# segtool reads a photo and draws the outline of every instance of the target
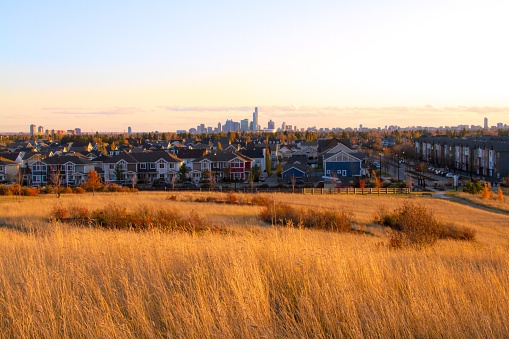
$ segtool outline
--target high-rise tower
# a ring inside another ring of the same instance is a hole
[[[255,107],[255,111],[253,113],[253,124],[252,128],[253,130],[257,130],[259,129],[258,125],[259,127],[258,118],[258,109],[259,108]]]

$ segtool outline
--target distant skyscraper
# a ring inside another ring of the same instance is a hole
[[[282,130],[285,131],[286,129],[286,124],[284,121],[282,124]]]
[[[131,135],[132,133],[132,129],[129,125],[128,130],[128,134]]]
[[[81,129],[79,128],[75,128],[74,130],[74,134],[79,135],[81,135]]]
[[[259,108],[255,107],[255,111],[253,113],[253,127],[252,125],[253,130],[257,130],[258,128],[259,123],[258,118],[258,109]]]
[[[31,124],[30,127],[30,133],[31,135],[35,135],[36,127],[36,125],[35,124]]]
[[[249,128],[249,120],[247,119],[242,119],[240,123],[240,127],[241,131],[247,131]]]
[[[44,134],[44,131],[43,126],[39,126],[38,129],[38,134]]]
[[[222,131],[221,124],[219,121],[218,126],[218,132],[221,132]]]
[[[488,129],[488,119],[486,116],[484,119],[484,129]]]
[[[275,122],[271,120],[269,120],[268,125],[268,129],[275,129]]]

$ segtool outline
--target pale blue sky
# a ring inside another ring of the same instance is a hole
[[[279,126],[282,120],[302,128],[314,125],[328,127],[405,125],[422,125],[481,124],[485,114],[493,124],[500,121],[508,124],[509,90],[509,49],[507,45],[509,2],[505,1],[204,1],[3,1],[0,9],[0,131],[26,131],[31,122],[46,128],[123,131],[130,125],[135,130],[172,130],[194,127],[199,123],[214,125],[229,118],[250,118],[250,112],[237,107],[261,106],[262,126],[271,116]],[[423,113],[427,104],[441,108],[441,113]],[[185,117],[179,111],[162,107],[189,107]],[[405,107],[405,113],[397,113],[394,106]],[[367,115],[354,114],[360,106]],[[475,107],[466,110],[457,106]]]

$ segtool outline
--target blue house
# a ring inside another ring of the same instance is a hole
[[[297,163],[290,164],[286,166],[285,166],[284,170],[281,175],[284,181],[290,181],[293,179],[291,178],[301,179],[305,179],[307,176],[307,166],[301,164]]]
[[[346,178],[357,177],[362,175],[364,171],[362,167],[362,160],[358,158],[351,154],[342,151],[323,160],[324,168],[324,179],[331,179],[336,178],[340,180],[342,178]]]

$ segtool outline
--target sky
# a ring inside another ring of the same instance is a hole
[[[123,132],[130,125],[134,132],[188,129],[202,123],[211,127],[228,120],[252,119],[253,108],[258,106],[262,128],[270,118],[279,126],[284,122],[299,127],[375,127],[388,125],[419,126],[482,125],[485,116],[491,125],[501,122],[509,125],[509,46],[507,42],[509,1],[430,0],[426,1],[361,0],[355,1],[276,1],[94,1],[17,1],[2,1],[0,13],[0,132],[28,132],[30,123],[49,129],[81,129],[85,132],[106,131]]]

